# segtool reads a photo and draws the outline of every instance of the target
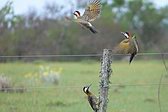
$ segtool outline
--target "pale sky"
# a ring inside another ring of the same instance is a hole
[[[14,5],[14,9],[16,14],[22,14],[28,11],[30,8],[34,8],[38,10],[38,11],[42,11],[43,7],[44,9],[44,4],[47,3],[58,3],[60,5],[66,6],[67,8],[70,7],[71,4],[67,4],[68,2],[69,1],[73,1],[71,2],[75,3],[75,0],[12,0],[10,1],[13,1]],[[168,5],[168,0],[149,0],[152,1],[159,7],[166,5]],[[8,1],[10,0],[1,0],[0,1],[0,8]]]

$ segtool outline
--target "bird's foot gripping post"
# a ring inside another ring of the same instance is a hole
[[[104,49],[103,52],[103,56],[101,60],[101,64],[100,79],[100,83],[99,88],[100,86],[99,95],[99,101],[102,103],[100,103],[98,112],[106,112],[107,108],[108,98],[108,92],[110,80],[109,79],[111,75],[112,71],[111,66],[112,61],[111,54],[111,50],[107,49]]]

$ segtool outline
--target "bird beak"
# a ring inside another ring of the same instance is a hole
[[[121,32],[121,34],[124,34],[124,32]]]
[[[121,35],[122,33],[125,37],[126,35],[126,33],[125,32],[121,32]]]
[[[125,37],[126,35],[126,33],[125,32],[121,32],[121,35],[122,33]]]
[[[72,14],[75,15],[74,11]]]
[[[91,84],[87,87],[90,88],[92,84]]]

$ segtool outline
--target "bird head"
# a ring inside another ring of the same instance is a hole
[[[131,36],[129,32],[121,32],[127,39]]]
[[[73,14],[76,18],[80,17],[80,12],[79,11],[75,11]]]
[[[92,84],[85,86],[83,88],[84,93],[87,93],[85,94],[89,93],[89,89]]]

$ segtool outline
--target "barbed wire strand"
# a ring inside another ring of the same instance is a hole
[[[6,90],[11,90],[15,89],[15,90],[19,89],[17,90],[22,89],[50,89],[65,88],[71,88],[69,89],[76,88],[80,88],[84,87],[82,85],[80,86],[69,86],[63,85],[65,86],[59,86],[59,85],[54,87],[52,86],[48,87],[50,86],[35,86],[21,87],[15,87],[11,88],[13,87],[6,88],[2,88]],[[112,86],[109,88],[112,88],[114,86],[127,86],[131,87],[129,86],[135,87],[139,86],[144,87],[153,86],[157,86],[161,85],[164,86],[168,86],[168,83],[161,83],[163,84],[156,83],[146,84],[148,83],[144,84],[146,83],[142,84],[113,84],[109,85]],[[97,86],[92,86],[95,87],[99,87]]]
[[[78,54],[74,55],[68,54],[69,55],[57,54],[43,54],[35,55],[37,54],[33,54],[29,55],[3,55],[5,56],[1,55],[0,58],[40,58],[55,57],[99,57],[103,55],[101,54]],[[160,54],[168,55],[168,53],[162,53],[154,52],[152,53],[140,53],[136,54],[139,56],[152,55],[162,55]],[[111,54],[114,56],[120,56],[125,55],[126,56],[130,54]]]

